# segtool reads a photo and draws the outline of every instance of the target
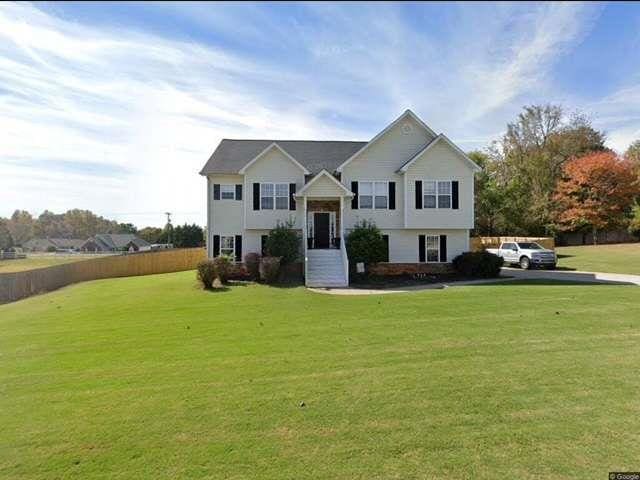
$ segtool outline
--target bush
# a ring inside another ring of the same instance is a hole
[[[275,283],[279,275],[281,259],[278,257],[263,257],[260,262],[259,273],[262,280],[268,284]]]
[[[50,253],[56,252],[56,247],[52,245],[51,245],[46,248],[46,251]]]
[[[248,253],[245,257],[245,265],[248,273],[250,277],[254,280],[259,280],[260,272],[260,266],[261,256],[256,253]]]
[[[268,255],[272,257],[280,257],[282,265],[292,263],[299,259],[301,240],[299,235],[293,228],[293,222],[287,222],[284,224],[278,224],[276,228],[272,229],[269,233],[266,242],[265,248]]]
[[[629,233],[638,238],[640,238],[640,203],[636,203],[632,208],[631,217],[628,228]]]
[[[198,263],[197,268],[197,275],[198,281],[202,284],[203,288],[207,289],[211,289],[213,284],[215,277],[216,279],[214,262],[211,260],[205,260]]]
[[[354,226],[353,230],[348,234],[346,246],[349,259],[353,264],[362,262],[366,265],[379,262],[385,260],[386,256],[386,246],[382,235],[375,223],[364,220]]]
[[[214,270],[215,272],[215,277],[219,279],[222,283],[226,283],[232,268],[233,258],[224,254],[213,259]]]
[[[465,276],[483,278],[492,278],[500,276],[500,270],[504,263],[502,258],[486,251],[480,252],[466,252],[454,258],[453,265],[457,272]]]

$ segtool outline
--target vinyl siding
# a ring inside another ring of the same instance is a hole
[[[395,172],[408,160],[433,139],[429,132],[412,119],[406,118],[380,138],[366,150],[344,167],[342,175],[342,183],[349,189],[352,181],[396,181],[396,210],[352,210],[349,201],[345,208],[345,227],[349,227],[362,220],[374,221],[379,228],[404,228],[404,186],[403,177]],[[405,133],[402,128],[406,125],[410,126],[410,131]]]
[[[418,254],[418,235],[447,235],[447,261],[450,262],[458,255],[468,250],[468,246],[469,230],[463,229],[382,229],[382,235],[389,235],[389,263],[416,263],[419,261]]]
[[[324,198],[329,198],[334,199],[343,194],[344,192],[330,179],[325,176],[323,176],[317,179],[304,193],[307,197]]]
[[[277,149],[273,149],[248,168],[245,173],[244,196],[245,228],[250,229],[270,229],[276,226],[278,222],[284,223],[290,220],[295,221],[295,228],[302,228],[302,207],[298,201],[295,210],[253,210],[253,183],[296,183],[296,191],[300,190],[304,183],[304,175],[301,169],[297,166]]]
[[[440,141],[414,162],[406,172],[406,180],[407,190],[406,194],[407,210],[406,228],[459,228],[468,229],[473,228],[474,219],[473,208],[473,172],[466,161],[451,147],[444,142]],[[459,184],[459,209],[415,209],[415,182],[418,180],[457,180]]]
[[[208,218],[208,229],[207,250],[209,257],[213,256],[213,235],[235,235],[242,234],[244,229],[243,214],[243,206],[247,197],[246,189],[243,186],[243,200],[213,200],[214,191],[213,184],[230,184],[230,185],[243,184],[243,175],[209,175],[207,184]]]

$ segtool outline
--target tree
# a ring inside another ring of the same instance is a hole
[[[11,248],[13,245],[13,240],[7,224],[9,221],[3,218],[0,221],[0,250],[5,250]]]
[[[628,220],[633,198],[640,193],[640,186],[637,179],[632,173],[632,166],[629,161],[620,159],[613,152],[598,152],[574,159],[566,163],[563,170],[563,178],[558,182],[554,199],[557,203],[555,218],[560,230],[575,231],[590,229],[593,233],[595,243],[598,230],[623,226]]]
[[[189,225],[185,223],[184,225],[175,227],[173,231],[173,243],[175,247],[182,248],[199,247],[204,244],[204,236],[203,229],[199,226],[195,224]]]
[[[636,175],[640,176],[640,139],[633,141],[626,151],[624,155],[627,160],[632,163]]]
[[[629,233],[630,233],[636,237],[640,238],[640,203],[635,203],[632,208],[630,221],[628,228]]]
[[[138,236],[151,244],[160,243],[160,238],[163,232],[162,228],[152,227],[146,227],[138,230]]]
[[[118,226],[119,233],[125,233],[134,234],[134,235],[138,233],[138,230],[136,226],[131,223],[120,223]]]
[[[34,226],[34,222],[33,218],[29,212],[24,210],[16,210],[8,221],[6,225],[11,235],[14,244],[20,246],[33,237]]]

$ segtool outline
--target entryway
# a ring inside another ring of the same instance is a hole
[[[314,229],[313,227],[314,235],[314,248],[318,249],[329,248],[330,246],[330,213],[326,212],[314,212],[314,217],[313,221]]]

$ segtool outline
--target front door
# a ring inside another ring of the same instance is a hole
[[[314,248],[329,248],[330,242],[330,213],[314,213]]]

